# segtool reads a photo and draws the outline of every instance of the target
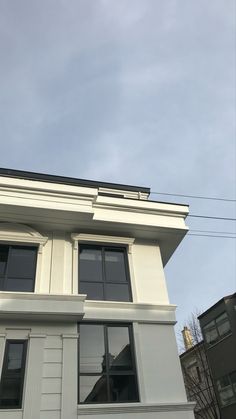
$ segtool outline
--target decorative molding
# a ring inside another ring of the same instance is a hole
[[[46,243],[48,239],[48,237],[43,236],[38,232],[32,228],[26,225],[22,224],[1,222],[0,225],[0,241],[8,242],[27,243],[37,244],[42,248]]]
[[[63,334],[61,335],[62,339],[78,339],[79,335],[80,334]]]
[[[132,246],[135,240],[134,238],[103,235],[88,234],[80,233],[73,233],[72,232],[71,237],[74,242],[89,243],[96,243],[113,244],[124,245],[128,247],[128,251],[130,254],[132,250]],[[75,243],[74,246],[76,245]]]
[[[45,334],[38,334],[30,333],[29,335],[29,339],[40,338],[40,339],[44,339],[48,336]]]
[[[103,405],[78,405],[78,415],[92,415],[115,414],[138,413],[165,412],[170,412],[189,411],[193,411],[195,404],[194,402],[186,402],[182,403],[158,403],[154,404],[146,403],[127,403]]]
[[[57,321],[76,322],[81,321],[84,315],[84,302],[86,295],[62,295],[25,293],[7,292],[0,292],[0,319],[6,319],[30,320]],[[35,334],[35,336],[39,334]]]
[[[124,321],[153,324],[157,324],[174,325],[176,322],[175,313],[176,305],[166,305],[134,303],[124,302],[103,301],[99,301],[85,300],[85,313],[84,320],[91,321],[95,320],[104,321],[104,320],[111,321]]]
[[[136,303],[132,302],[110,301],[102,301],[90,300],[86,300],[85,304],[87,309],[88,308],[104,308],[131,309],[153,310],[175,312],[177,306],[173,304],[158,304],[158,301],[156,304],[150,303],[140,303],[142,302]]]

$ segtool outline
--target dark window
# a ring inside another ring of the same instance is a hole
[[[125,248],[113,248],[105,246],[100,246],[80,245],[79,268],[79,292],[87,294],[87,298],[93,300],[127,301],[132,301],[129,276],[128,268],[127,253]]]
[[[236,403],[236,371],[234,371],[229,374],[222,377],[217,380],[217,387],[220,399],[221,405],[224,406]]]
[[[17,340],[7,340],[6,343],[2,372],[0,386],[0,408],[21,408],[22,402],[22,396],[24,380],[25,368],[26,351],[27,347],[27,341]]]
[[[213,320],[203,327],[203,330],[206,342],[209,345],[211,345],[217,342],[217,341],[231,333],[230,323],[226,311],[219,316],[215,319]]]
[[[108,324],[81,324],[79,327],[79,343],[79,403],[91,403],[134,402],[139,400],[138,394],[136,374],[134,358],[132,330],[131,325]]]
[[[37,251],[36,247],[21,246],[9,245],[0,245],[0,290],[7,291],[11,291],[30,292],[34,291],[35,275],[36,267]]]

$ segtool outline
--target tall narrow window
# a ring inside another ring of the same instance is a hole
[[[7,291],[11,291],[30,292],[34,291],[35,277],[36,266],[37,252],[37,247],[26,246],[4,245],[0,245],[0,290]]]
[[[79,357],[80,361],[79,378],[79,403],[106,403],[133,402],[138,401],[138,396],[136,372],[134,358],[134,351],[131,325],[126,325],[108,324],[82,324],[79,326],[80,336],[80,342]]]
[[[130,282],[126,249],[113,247],[101,246],[80,245],[79,266],[79,292],[87,294],[87,298],[93,300],[127,301],[132,301]]]
[[[22,396],[24,380],[25,370],[25,361],[26,357],[27,341],[23,340],[7,340],[6,343],[2,372],[0,386],[0,409],[7,408],[21,408],[22,402]]]

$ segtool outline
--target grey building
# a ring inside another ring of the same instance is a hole
[[[196,343],[196,339],[193,338],[190,330],[186,326],[182,332],[185,346],[185,351],[180,355],[180,359],[184,380],[187,396],[189,401],[193,401],[196,403],[194,411],[195,419],[218,419],[220,418],[218,406],[207,359],[203,339]]]
[[[213,380],[213,384],[220,408],[221,419],[232,419],[236,418],[236,292],[235,294],[224,297],[211,307],[199,316],[200,325],[202,330],[207,358]]]

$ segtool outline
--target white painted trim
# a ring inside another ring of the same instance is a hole
[[[77,361],[78,339],[78,333],[74,334],[63,334],[62,337],[63,344],[62,361],[62,383],[61,406],[61,419],[76,419],[77,415],[76,410],[77,401],[78,371]]]
[[[84,300],[87,295],[76,295],[78,296],[68,295],[38,294],[28,293],[0,292],[0,319],[11,319],[40,320],[60,321],[60,320],[72,322],[77,321],[81,321],[84,315]]]
[[[154,304],[152,303],[146,303],[138,302],[140,303],[131,302],[109,301],[90,300],[86,300],[85,303],[85,307],[88,308],[106,308],[113,309],[111,308],[124,309],[136,309],[149,310],[153,311],[158,310],[173,312],[175,312],[177,306],[173,304],[158,304],[158,302]]]
[[[169,412],[190,411],[192,412],[195,406],[195,402],[188,402],[184,403],[159,403],[155,404],[145,403],[129,403],[113,404],[103,405],[105,404],[97,405],[78,405],[78,415],[92,415],[115,414],[138,413],[146,412],[144,413],[157,412]]]
[[[2,371],[2,368],[4,356],[5,346],[6,334],[1,333],[0,338],[0,371]]]
[[[134,349],[136,366],[137,378],[140,401],[143,404],[146,400],[146,391],[145,386],[143,369],[142,362],[142,357],[140,347],[139,326],[138,322],[133,322],[133,329],[134,345]]]
[[[27,365],[25,377],[25,384],[24,399],[23,397],[24,402],[23,419],[34,418],[39,418],[40,414],[40,410],[41,400],[39,396],[41,393],[42,381],[43,365],[44,347],[45,339],[46,335],[40,334],[29,334],[29,343],[27,361]]]
[[[38,232],[32,228],[26,225],[14,223],[10,223],[2,222],[0,224],[0,242],[10,242],[10,243],[14,242],[19,243],[19,242],[24,244],[27,243],[32,243],[43,245],[47,242],[48,238],[48,237],[43,236]]]
[[[131,290],[133,301],[134,303],[138,301],[138,295],[136,283],[135,278],[134,268],[133,263],[133,257],[132,252],[129,252],[127,256],[128,256],[128,264],[129,268],[130,282]]]
[[[88,243],[86,242],[93,243],[102,243],[106,245],[109,244],[115,244],[124,245],[128,247],[129,254],[131,252],[132,246],[135,240],[134,238],[103,235],[88,234],[80,233],[73,233],[72,232],[71,237],[74,242]]]
[[[85,300],[84,310],[85,310],[84,320],[99,321],[125,321],[143,323],[150,323],[172,325],[176,324],[175,312],[176,306],[172,305],[166,305],[134,303],[124,302],[103,301],[99,301]]]

